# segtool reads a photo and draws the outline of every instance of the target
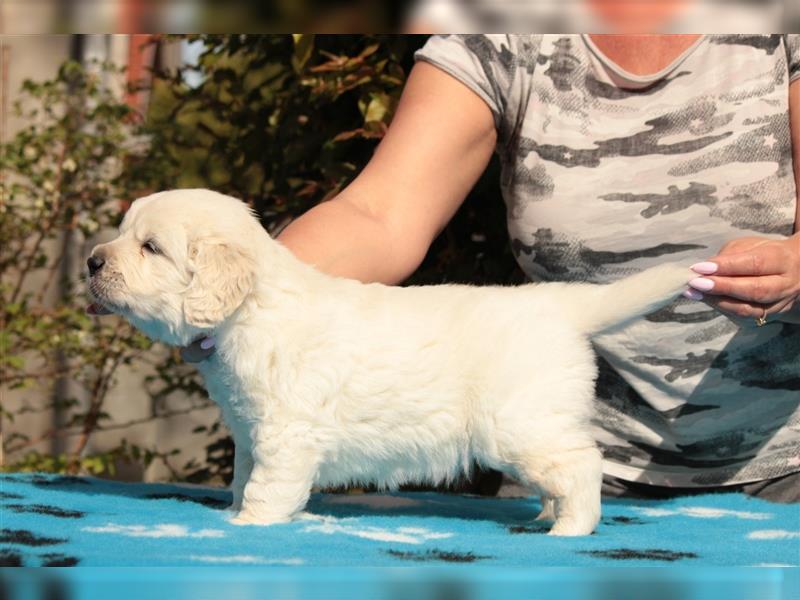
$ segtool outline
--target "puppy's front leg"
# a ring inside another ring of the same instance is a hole
[[[236,511],[241,509],[244,488],[250,476],[253,465],[253,455],[251,437],[247,424],[233,412],[229,402],[218,402],[224,421],[230,432],[234,442],[234,454],[233,477],[230,486],[233,498],[230,508]]]
[[[230,508],[236,511],[240,510],[242,506],[243,496],[245,486],[250,477],[253,466],[253,453],[250,442],[249,436],[243,435],[237,435],[234,433],[235,452],[234,456],[233,477],[230,487],[233,495],[233,501]]]
[[[256,440],[253,446],[253,466],[249,479],[244,487],[241,510],[230,522],[236,524],[268,525],[288,522],[306,506],[318,467],[318,455],[299,439],[292,436],[293,440],[286,440],[286,436],[271,440],[267,445]]]

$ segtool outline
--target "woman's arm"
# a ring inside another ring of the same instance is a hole
[[[766,238],[750,237],[733,240],[724,246],[717,256],[697,265],[699,274],[708,275],[697,279],[689,284],[705,293],[706,301],[727,313],[741,317],[761,317],[765,312],[774,319],[792,323],[800,323],[800,228],[800,81],[795,81],[789,88],[789,109],[793,164],[797,193],[794,234],[785,240],[771,240]]]
[[[366,167],[349,186],[333,199],[316,206],[291,223],[277,238],[298,257],[329,274],[363,281],[396,284],[408,277],[422,261],[432,241],[454,214],[488,163],[497,139],[492,114],[487,104],[462,83],[430,64],[420,62],[412,69],[390,127]],[[213,342],[203,338],[182,349],[182,357],[189,362],[200,362],[214,353]]]
[[[789,103],[790,121],[790,125],[793,153],[792,151],[793,161],[794,175],[796,186],[797,201],[794,231],[795,235],[800,234],[800,80],[796,80],[790,87],[790,99]]]
[[[419,62],[412,69],[392,123],[369,163],[353,182],[335,198],[315,207],[291,223],[278,237],[296,256],[330,274],[369,282],[398,283],[410,275],[422,261],[432,241],[451,218],[487,165],[496,142],[496,134],[492,114],[486,103],[459,81],[428,63]]]

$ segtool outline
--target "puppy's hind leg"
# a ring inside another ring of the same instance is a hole
[[[600,518],[601,507],[600,498],[602,478],[601,454],[594,445],[580,449],[564,450],[552,449],[547,455],[558,458],[541,459],[541,454],[537,453],[538,458],[523,461],[520,474],[543,490],[543,510],[537,519],[555,519],[549,535],[568,536],[588,535],[593,532]]]
[[[542,510],[538,515],[535,520],[540,521],[556,521],[555,504],[555,498],[542,494],[540,497],[542,506]]]
[[[535,520],[538,521],[555,521],[556,517],[555,512],[555,498],[551,497],[537,485],[532,484],[529,477],[521,477],[526,482],[533,495],[538,495],[541,503],[541,509]]]

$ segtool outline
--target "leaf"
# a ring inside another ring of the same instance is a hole
[[[351,139],[355,137],[361,136],[365,133],[363,128],[359,128],[353,130],[341,132],[334,137],[333,140],[335,142],[345,141]]]
[[[312,54],[314,47],[314,40],[315,36],[312,34],[293,34],[294,50],[291,61],[293,69],[296,73],[300,73],[305,67]]]
[[[363,59],[373,54],[380,48],[380,44],[373,44],[368,46],[359,54],[359,58]]]
[[[4,361],[6,365],[14,369],[20,370],[24,368],[25,362],[24,358],[20,356],[16,356],[12,355],[13,356],[5,356]]]
[[[372,94],[371,99],[366,108],[364,119],[365,123],[374,122],[379,122],[384,121],[391,110],[392,103],[390,97],[384,93],[378,93],[376,94]]]

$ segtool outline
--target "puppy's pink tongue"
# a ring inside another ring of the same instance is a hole
[[[86,309],[86,313],[90,315],[97,315],[95,316],[112,314],[112,312],[103,306],[97,303],[90,303]]]

